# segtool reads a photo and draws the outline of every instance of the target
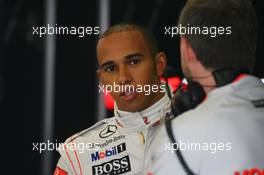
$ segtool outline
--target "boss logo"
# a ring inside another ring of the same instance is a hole
[[[93,166],[92,169],[94,175],[114,174],[116,174],[114,175],[120,174],[131,171],[131,167],[129,157],[128,155],[119,159],[114,159],[110,161],[103,163],[99,165]]]

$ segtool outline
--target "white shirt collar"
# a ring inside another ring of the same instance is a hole
[[[118,109],[117,105],[115,105],[114,114],[115,112],[115,117],[117,121],[118,125],[127,129],[134,129],[138,128],[151,126],[153,124],[158,122],[163,118],[165,117],[166,113],[170,112],[171,103],[166,93],[161,99],[151,106],[142,111],[138,112],[130,112],[122,111]]]

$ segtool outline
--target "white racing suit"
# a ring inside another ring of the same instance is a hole
[[[258,78],[251,76],[246,76],[228,85],[214,89],[210,92],[205,100],[198,106],[194,109],[186,112],[172,120],[172,128],[177,144],[171,143],[168,136],[164,124],[147,152],[147,156],[154,155],[153,160],[145,167],[154,175],[187,175],[183,168],[173,149],[180,149],[182,155],[185,161],[194,174],[199,175],[225,175],[264,174],[264,85]]]
[[[66,141],[64,145],[60,146],[59,150],[61,157],[58,162],[54,175],[96,175],[109,174],[113,175],[122,174],[138,175],[145,174],[145,167],[144,162],[149,162],[152,158],[146,156],[145,152],[149,149],[153,139],[160,129],[164,121],[165,116],[170,114],[170,101],[166,93],[160,100],[150,107],[141,112],[132,113],[121,111],[115,108],[115,116],[111,118],[100,121],[93,126],[73,136]],[[85,144],[86,149],[80,149]]]

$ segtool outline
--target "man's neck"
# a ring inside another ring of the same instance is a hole
[[[153,103],[149,106],[151,106],[160,100],[160,99],[166,94],[162,92],[158,92],[154,97],[153,99]]]
[[[214,78],[211,72],[211,71],[208,70],[204,68],[200,68],[202,69],[196,69],[196,70],[192,72],[193,76],[193,80],[197,82],[202,85],[205,92],[207,94],[211,91],[217,86],[215,86],[216,84]]]

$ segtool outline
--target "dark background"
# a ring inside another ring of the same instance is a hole
[[[44,37],[40,38],[32,34],[32,26],[43,26],[45,19],[45,1],[41,0],[37,1],[29,0],[0,0],[0,42],[0,103],[1,101],[0,111],[3,137],[4,153],[4,160],[8,160],[9,166],[5,167],[8,173],[4,174],[22,174],[33,175],[40,174],[41,166],[40,162],[44,156],[32,150],[32,143],[42,141],[43,117],[43,106],[44,48]],[[72,35],[66,36],[57,36],[56,51],[56,71],[55,78],[54,141],[61,142],[73,134],[90,126],[96,122],[97,114],[96,97],[97,99],[96,58],[95,53],[96,35],[88,36],[81,38]],[[185,2],[184,0],[149,0],[145,1],[135,0],[112,0],[110,3],[110,25],[122,22],[135,22],[145,25],[151,29],[157,38],[160,47],[167,55],[169,64],[175,67],[181,77],[179,53],[179,37],[172,38],[164,34],[164,26],[175,26],[179,13]],[[58,26],[98,26],[99,1],[93,0],[67,1],[57,0],[57,22]],[[259,20],[259,38],[257,50],[257,60],[254,75],[264,78],[264,73],[262,60],[264,56],[263,7],[260,0],[254,0],[253,5],[256,10]],[[53,170],[59,157],[58,153],[54,151]]]

